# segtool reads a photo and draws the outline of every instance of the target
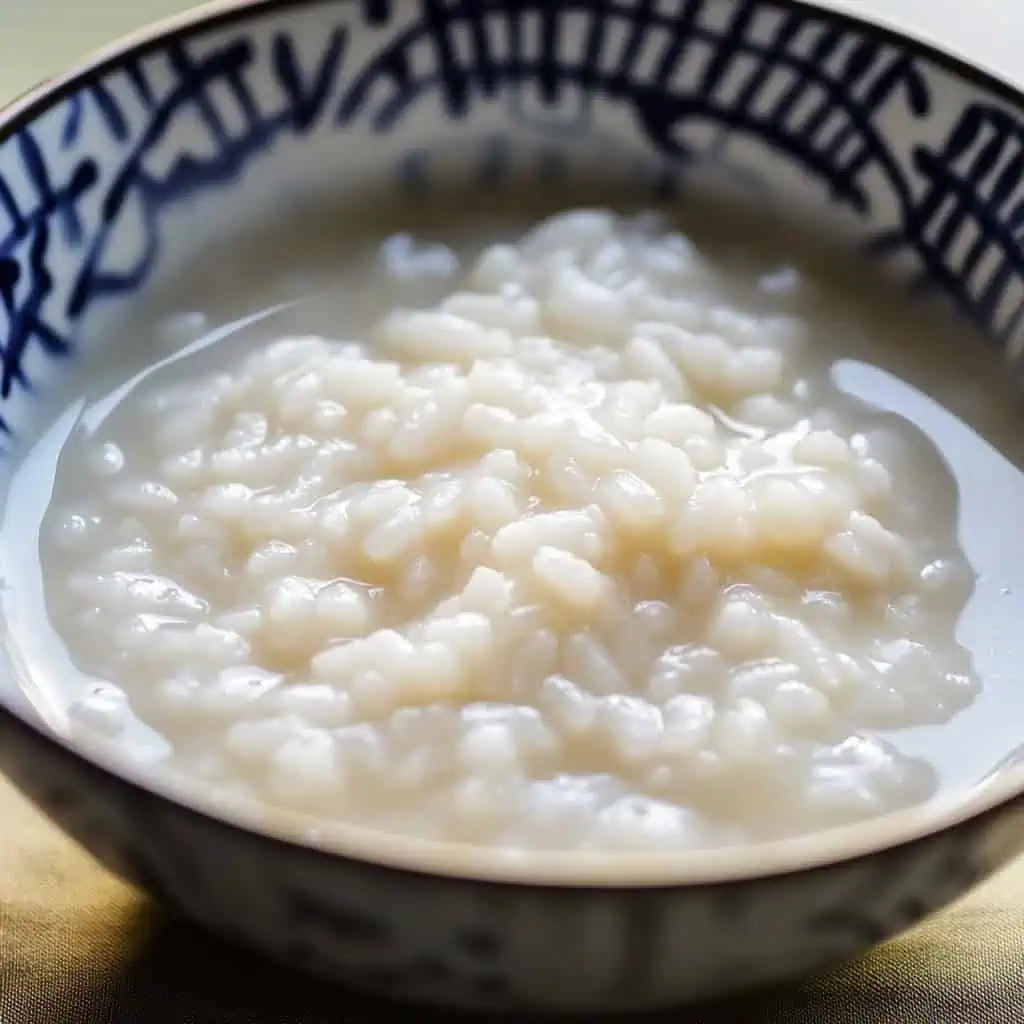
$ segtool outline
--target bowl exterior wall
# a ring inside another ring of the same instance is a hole
[[[621,889],[514,886],[389,869],[266,838],[173,803],[85,761],[10,715],[0,715],[0,767],[46,814],[109,868],[197,924],[289,965],[385,998],[487,1010],[578,1012],[649,1009],[707,998],[803,974],[848,958],[901,932],[959,896],[1024,848],[1024,803],[1006,804],[963,825],[898,848],[831,866],[775,877],[704,886]]]

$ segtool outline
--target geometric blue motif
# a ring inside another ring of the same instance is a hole
[[[777,0],[454,0],[337,0],[323,8],[328,26],[311,57],[286,26],[260,26],[276,10],[307,6],[283,1],[261,5],[259,19],[243,11],[222,17],[214,30],[189,28],[145,52],[128,53],[90,76],[56,104],[61,129],[44,140],[30,117],[0,145],[0,405],[16,388],[29,389],[24,362],[30,348],[55,357],[72,352],[76,325],[96,302],[133,294],[149,279],[161,258],[161,221],[171,206],[197,193],[229,184],[281,138],[335,130],[342,146],[346,130],[356,123],[375,133],[395,133],[406,114],[431,93],[453,123],[468,119],[479,101],[501,101],[509,128],[530,124],[538,108],[555,112],[554,131],[562,141],[590,133],[596,106],[625,109],[639,134],[673,174],[695,163],[717,160],[741,136],[790,162],[864,220],[871,251],[913,253],[923,282],[949,296],[994,339],[1008,344],[1024,312],[1024,199],[1017,193],[1024,162],[1022,115],[982,87],[962,85],[959,107],[935,103],[935,83],[956,80],[921,48],[840,16]],[[155,171],[148,159],[183,113],[200,120],[213,146],[201,155],[184,151]],[[111,268],[107,259],[110,240],[129,206],[141,217],[142,243],[130,265]],[[57,305],[51,255],[58,250],[75,265]],[[245,123],[228,128],[219,107],[227,95]],[[252,86],[256,79],[273,83],[272,99]],[[0,414],[0,431],[12,427]]]

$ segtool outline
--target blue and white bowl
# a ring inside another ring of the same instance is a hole
[[[849,17],[788,0],[260,0],[220,4],[142,35],[21,99],[0,117],[0,411],[5,473],[39,428],[40,396],[69,383],[98,353],[97,326],[124,323],[154,285],[234,227],[370,179],[424,192],[454,178],[485,190],[511,161],[535,165],[538,179],[596,161],[617,166],[644,188],[684,186],[690,175],[709,172],[774,203],[826,216],[868,257],[952,301],[1013,364],[1024,345],[1024,97],[991,78],[915,41]],[[108,866],[201,925],[283,961],[386,996],[481,1008],[596,1011],[662,1006],[807,972],[864,950],[959,896],[1024,847],[1024,773],[1012,766],[951,807],[902,813],[866,826],[704,858],[606,862],[554,853],[510,859],[355,830],[326,849],[249,829],[197,798],[191,806],[75,751],[31,701],[32,690],[8,656],[0,699],[0,767],[51,817]]]

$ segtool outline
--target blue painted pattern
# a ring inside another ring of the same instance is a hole
[[[929,96],[924,77],[907,54],[831,26],[819,16],[801,9],[775,19],[766,36],[759,30],[760,3],[723,5],[733,13],[723,26],[708,27],[699,18],[708,0],[684,0],[671,15],[659,11],[653,3],[614,4],[569,0],[553,7],[542,0],[502,4],[500,23],[476,0],[443,3],[425,2],[428,17],[401,33],[353,80],[341,107],[342,123],[360,114],[383,82],[391,86],[385,100],[369,112],[375,129],[387,132],[427,91],[440,90],[449,117],[466,117],[474,94],[490,97],[508,89],[516,97],[525,82],[536,88],[543,102],[556,106],[569,88],[588,97],[629,103],[653,145],[675,159],[701,156],[681,133],[688,121],[707,121],[726,131],[750,133],[805,165],[809,172],[830,184],[836,196],[864,210],[869,198],[859,180],[872,165],[880,166],[905,206],[910,202],[906,178],[873,124],[878,111],[899,92],[916,117],[928,112]],[[562,35],[586,32],[583,59],[563,60]],[[540,35],[537,52],[524,55],[524,22],[532,15]],[[465,28],[473,43],[468,58],[456,61],[452,37]],[[484,28],[485,23],[499,24],[506,41],[502,53],[496,53]],[[416,60],[416,51],[427,47],[437,55],[433,60]],[[575,129],[585,132],[588,121],[580,117]]]
[[[973,103],[965,109],[940,150],[918,145],[913,152],[914,167],[922,187],[900,230],[881,236],[874,244],[878,250],[909,247],[921,258],[921,283],[949,294],[995,341],[1008,344],[1020,324],[1024,308],[1024,123],[1018,114],[989,104]]]
[[[992,336],[1009,343],[1024,312],[1023,203],[1018,186],[1024,159],[1022,115],[964,82],[958,101],[935,102],[936,82],[951,75],[890,38],[810,9],[769,0],[430,0],[398,5],[382,0],[336,0],[319,8],[322,25],[315,47],[293,35],[287,14],[308,5],[281,4],[283,16],[229,22],[229,28],[180,34],[152,53],[127,55],[60,102],[56,134],[30,122],[0,145],[0,405],[17,389],[27,389],[26,353],[34,349],[54,358],[73,351],[76,326],[96,303],[132,295],[151,277],[160,262],[163,219],[176,204],[206,190],[229,185],[282,138],[361,128],[400,136],[405,116],[431,94],[451,122],[468,122],[480,103],[502,102],[509,130],[552,128],[561,141],[590,134],[599,105],[622,108],[648,146],[672,169],[718,159],[740,135],[756,142],[768,157],[780,155],[863,219],[875,252],[908,251],[916,256],[924,282],[948,294]],[[183,115],[199,121],[211,144],[200,155],[188,150],[151,162]],[[127,210],[137,218],[143,236],[130,263],[116,266],[108,259],[112,241]],[[489,150],[495,179],[505,152],[500,133]],[[401,163],[413,177],[418,154],[410,150]],[[53,256],[59,250],[65,277],[55,280]],[[234,112],[229,125],[222,106],[229,101]],[[0,431],[13,427],[0,413]]]

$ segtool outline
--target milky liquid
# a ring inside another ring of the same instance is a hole
[[[799,371],[811,394],[842,393],[832,404],[837,425],[860,416],[875,454],[881,453],[894,476],[894,486],[930,496],[922,511],[921,533],[958,543],[977,578],[955,631],[983,688],[979,697],[943,724],[884,731],[884,738],[908,759],[924,761],[935,774],[922,796],[973,786],[1019,747],[1014,679],[1024,653],[1018,625],[1024,556],[1012,541],[1011,512],[1024,491],[1016,401],[995,360],[967,329],[945,315],[913,305],[869,274],[804,237],[784,237],[776,226],[771,243],[752,248],[748,222],[685,211],[681,227],[715,261],[717,302],[756,315],[794,316],[813,340]],[[428,306],[452,289],[484,243],[512,239],[541,212],[514,207],[464,212],[455,224],[397,208],[340,245],[332,232],[265,234],[276,241],[273,253],[259,246],[259,235],[244,251],[261,254],[247,266],[215,256],[156,295],[143,318],[120,329],[117,362],[100,356],[87,368],[89,389],[61,411],[48,431],[21,462],[11,485],[0,541],[8,647],[34,705],[58,728],[66,727],[68,705],[97,680],[82,676],[49,622],[45,593],[60,584],[40,572],[39,537],[61,453],[76,454],[75,439],[101,428],[144,378],[148,388],[238,364],[243,355],[283,336],[316,333],[335,338],[364,336],[370,325],[394,305]],[[167,740],[137,720],[118,740],[121,756],[154,762],[168,754]],[[65,460],[61,474],[78,472]],[[130,358],[121,359],[131,337]]]

